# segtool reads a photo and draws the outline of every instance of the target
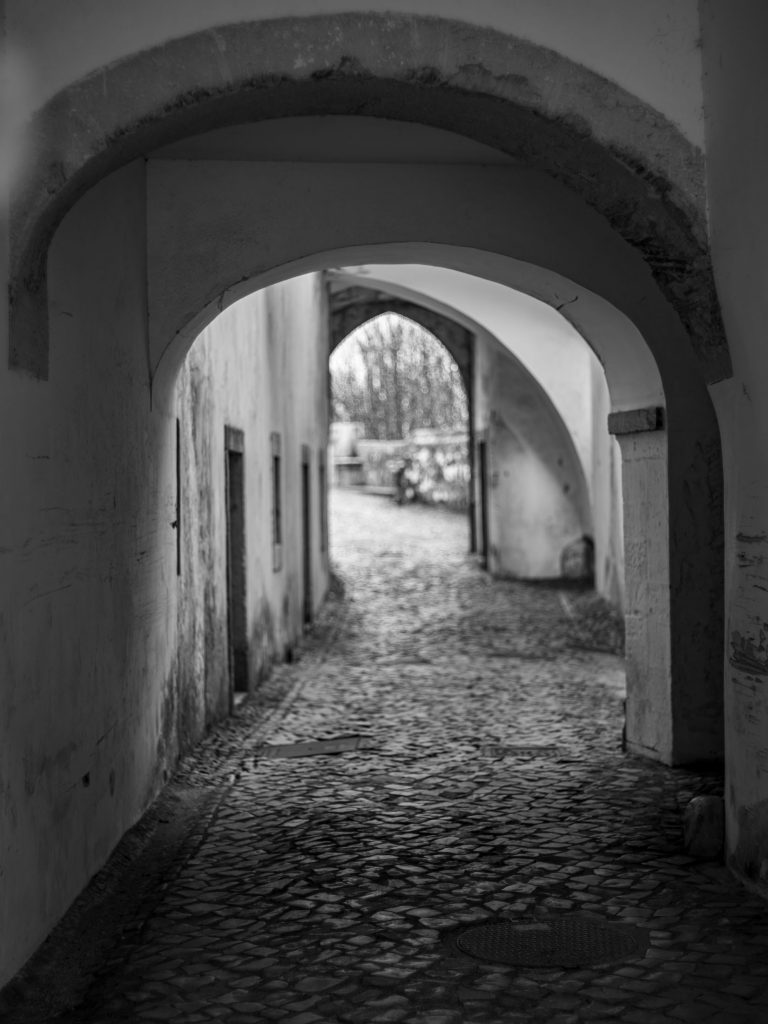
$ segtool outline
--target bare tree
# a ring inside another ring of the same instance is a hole
[[[332,405],[334,419],[362,422],[367,437],[383,440],[401,439],[418,427],[438,429],[465,429],[467,425],[467,399],[458,367],[443,345],[432,335],[414,322],[395,314],[383,314],[354,331],[336,350],[331,359]]]

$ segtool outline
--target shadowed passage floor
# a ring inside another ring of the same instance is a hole
[[[442,1024],[619,1020],[636,1023],[768,1021],[768,936],[766,905],[737,886],[720,864],[695,862],[683,852],[680,807],[695,793],[716,790],[717,780],[635,759],[621,752],[623,664],[616,654],[588,649],[556,587],[491,580],[467,554],[466,519],[446,511],[397,506],[384,497],[334,492],[332,550],[344,588],[295,664],[280,667],[260,697],[212,735],[178,773],[177,785],[212,789],[217,798],[141,916],[95,974],[80,1006],[60,1019],[85,1022],[395,1022]],[[564,949],[543,966],[486,960],[465,936],[482,923],[533,951],[556,935],[565,920]],[[602,962],[584,963],[579,929],[594,927],[639,940],[597,950]]]

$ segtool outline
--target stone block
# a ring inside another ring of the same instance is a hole
[[[608,419],[608,432],[615,436],[661,430],[664,424],[664,409],[660,407],[643,408],[609,413]]]
[[[684,840],[686,851],[692,856],[704,859],[719,859],[723,856],[724,838],[724,804],[722,798],[715,796],[697,796],[690,800],[684,811]]]

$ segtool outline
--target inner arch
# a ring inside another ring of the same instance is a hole
[[[153,391],[158,401],[197,335],[220,311],[255,290],[304,274],[330,268],[366,267],[365,281],[368,286],[379,285],[401,300],[424,304],[417,291],[405,285],[397,269],[415,266],[456,272],[457,279],[467,277],[487,284],[486,298],[490,312],[501,303],[503,293],[510,289],[545,303],[571,323],[594,351],[606,373],[613,412],[665,403],[664,392],[658,367],[641,334],[627,316],[599,296],[553,272],[493,253],[429,243],[385,243],[334,250],[299,259],[257,276],[240,280],[198,310],[176,333],[171,342],[153,358]],[[430,306],[462,322],[462,313],[433,297]],[[484,326],[494,334],[493,320]],[[159,338],[152,349],[158,353]]]
[[[568,187],[601,215],[640,255],[688,330],[707,380],[719,380],[730,371],[708,258],[701,153],[670,124],[632,95],[555,52],[504,33],[445,19],[368,13],[247,22],[195,33],[128,56],[64,89],[36,114],[30,127],[36,150],[13,205],[10,364],[41,378],[47,376],[46,253],[54,231],[72,204],[106,174],[184,137],[246,121],[319,114],[363,114],[450,129],[511,156]],[[132,98],[125,105],[111,102],[115,95]]]

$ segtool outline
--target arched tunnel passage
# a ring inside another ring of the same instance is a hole
[[[334,345],[333,312],[331,316],[330,396],[331,410],[330,448],[333,454],[333,482],[338,486],[358,486],[391,496],[399,506],[411,502],[445,506],[462,513],[469,511],[472,493],[471,466],[471,373],[465,378],[442,339],[414,319],[384,306],[366,310],[373,315],[353,319],[353,329]],[[331,310],[337,299],[331,291]],[[349,305],[344,312],[354,312]]]
[[[207,326],[188,351],[175,386],[174,408],[183,464],[177,464],[176,527],[183,569],[178,590],[178,678],[180,735],[195,736],[197,716],[213,723],[231,704],[232,689],[254,691],[273,659],[289,654],[303,625],[319,610],[328,584],[328,546],[325,492],[332,475],[323,441],[327,412],[324,406],[325,359],[334,342],[334,294],[340,295],[346,325],[358,326],[391,305],[394,298],[377,292],[376,302],[352,308],[364,290],[335,292],[327,274],[314,273],[259,290],[229,306]],[[514,503],[501,480],[496,482],[485,517],[493,555],[489,568],[496,575],[522,579],[559,579],[562,542],[580,536],[586,520],[574,518],[574,497],[581,485],[582,516],[590,515],[588,489],[572,440],[543,389],[513,354],[485,331],[477,337],[463,325],[423,306],[420,319],[469,342],[469,364],[478,360],[483,376],[470,380],[484,434],[489,464],[498,477],[512,477]],[[532,452],[546,476],[575,480],[573,488],[554,487],[554,495],[530,485]],[[244,583],[234,594],[233,526],[236,516],[243,532],[239,555]],[[243,636],[245,679],[239,679],[233,624],[246,622]],[[231,486],[234,477],[238,488],[234,513]],[[510,292],[510,319],[514,318],[514,293]],[[243,391],[243,379],[259,383]],[[517,439],[510,450],[509,432]],[[198,666],[207,666],[201,679]]]
[[[331,286],[330,310],[331,324],[331,353],[358,327],[382,314],[391,313],[407,318],[420,325],[442,343],[455,362],[461,374],[467,394],[471,395],[472,339],[471,332],[455,321],[423,305],[373,289],[359,286],[355,288],[345,287],[336,289]]]
[[[535,294],[561,309],[601,351],[612,394],[621,394],[631,410],[634,380],[649,381],[628,371],[622,343],[647,366],[643,338],[665,339],[664,360],[656,364],[667,415],[664,429],[626,437],[630,461],[624,464],[625,506],[634,516],[625,536],[634,560],[628,564],[628,739],[633,749],[672,762],[715,750],[722,738],[719,720],[718,638],[711,625],[710,605],[722,600],[717,547],[708,542],[720,529],[712,408],[679,324],[641,265],[614,236],[563,213],[558,230],[571,238],[571,272],[579,279],[579,239],[589,240],[593,290],[553,270],[521,259],[520,240],[549,238],[540,228],[554,212],[532,202],[506,179],[469,189],[466,174],[407,173],[374,211],[364,179],[372,168],[319,174],[310,193],[294,188],[309,170],[298,168],[293,179],[260,165],[153,161],[124,168],[92,188],[63,221],[48,256],[52,370],[49,382],[15,405],[21,423],[36,415],[55,440],[57,456],[20,502],[27,530],[70,529],[65,514],[40,509],[91,506],[101,510],[98,543],[78,530],[56,564],[35,555],[19,559],[15,579],[24,599],[51,592],[23,613],[51,642],[19,653],[21,675],[72,680],[92,709],[93,737],[81,735],[69,701],[54,700],[58,730],[71,732],[78,749],[112,757],[102,775],[133,781],[122,799],[134,809],[155,792],[184,739],[176,725],[184,678],[198,678],[211,631],[206,613],[191,616],[191,658],[179,657],[179,603],[190,576],[176,586],[174,520],[175,382],[186,353],[200,330],[246,293],[321,269],[379,262],[441,266]],[[79,843],[77,829],[58,848],[61,867],[38,894],[22,885],[17,898],[40,909],[28,919],[40,923],[61,875],[73,882],[67,900],[85,880],[71,865]],[[88,857],[121,830],[105,804],[91,826]],[[275,576],[285,578],[288,618],[294,616],[299,589],[294,566],[263,573],[267,590],[277,591]],[[56,592],[64,573],[64,586],[76,580],[90,617],[88,631]],[[540,216],[515,238],[514,254],[497,230],[504,217],[530,217],[537,208]],[[302,455],[295,434],[273,427],[257,436],[280,433],[282,469]],[[267,613],[251,586],[253,643],[270,631]],[[328,365],[327,316],[323,336],[307,342],[308,366]],[[50,802],[42,791],[27,803],[26,827],[30,833]],[[311,410],[314,402],[289,383],[279,405]],[[115,700],[128,701],[133,709],[110,734]],[[476,197],[481,206],[455,219],[455,204]],[[443,236],[447,226],[465,237],[439,243],[413,240]],[[29,724],[34,749],[47,750],[47,736]],[[291,209],[294,237],[274,210]],[[343,225],[346,245],[325,249]],[[23,601],[11,612],[11,630],[18,631]],[[203,573],[196,592],[218,593]],[[262,411],[274,408],[279,395],[264,394]],[[26,855],[8,868],[22,878]],[[86,650],[92,671],[85,679],[80,670]],[[303,213],[296,205],[299,193],[312,199]],[[410,242],[388,242],[394,229]],[[403,202],[419,177],[419,194]],[[113,737],[108,746],[95,743],[105,733]],[[559,247],[555,264],[561,269],[565,251]],[[315,479],[320,451],[309,465]],[[101,687],[102,672],[115,686]]]
[[[398,298],[384,292],[362,286],[352,287],[334,287],[332,275],[329,279],[330,333],[330,355],[360,327],[380,316],[391,314],[404,318],[420,326],[443,345],[456,365],[462,381],[467,405],[467,442],[468,484],[467,507],[469,522],[469,551],[477,551],[477,517],[476,510],[474,384],[474,337],[470,331],[450,318],[419,303]]]
[[[618,750],[622,671],[613,659],[570,651],[556,589],[492,582],[456,553],[449,522],[420,515],[395,524],[391,502],[371,519],[358,504],[342,508],[341,562],[349,588],[329,643],[315,642],[268,693],[281,710],[267,734],[246,704],[239,717],[212,735],[205,757],[187,759],[175,782],[182,788],[219,787],[225,795],[181,869],[163,882],[163,907],[138,934],[133,953],[90,988],[84,1022],[108,1002],[114,1019],[129,1019],[139,998],[148,1007],[195,1003],[184,974],[182,997],[175,994],[176,967],[166,970],[162,996],[147,986],[147,961],[157,964],[182,938],[202,949],[195,961],[207,974],[205,999],[210,1006],[237,981],[249,987],[247,1013],[264,1007],[263,944],[276,943],[266,965],[281,965],[284,991],[303,1004],[306,988],[321,988],[323,1015],[345,1013],[351,996],[368,1009],[350,965],[396,947],[400,923],[396,907],[419,901],[418,925],[432,942],[435,925],[454,930],[500,886],[519,885],[524,899],[533,878],[559,878],[563,863],[579,871],[574,856],[612,858],[658,831],[658,769],[636,758],[629,770]],[[231,557],[231,498],[232,458],[240,460],[238,495],[247,532],[243,558],[251,567],[246,596],[251,649],[269,657],[306,615],[306,605],[322,596],[302,578],[307,510],[317,531],[322,521],[316,498],[306,499],[308,484],[321,499],[323,373],[329,346],[327,281],[317,272],[259,290],[222,310],[190,347],[176,382],[175,409],[184,468],[176,471],[182,552],[179,603],[177,706],[162,710],[183,724],[195,700],[220,718],[233,684]],[[316,952],[328,931],[327,907],[341,902],[351,910],[334,919],[334,937],[359,953],[343,951],[341,981]],[[614,805],[628,781],[643,792],[648,810]],[[325,569],[322,544],[311,551],[313,581],[321,583]],[[508,883],[511,817],[516,839],[517,881]],[[525,863],[530,843],[547,850],[553,861]],[[586,817],[565,813],[575,796],[591,801]],[[121,906],[112,927],[133,922],[130,907]],[[256,975],[226,968],[231,957]],[[643,861],[641,877],[653,884],[653,869]],[[524,905],[537,914],[538,896]]]
[[[477,325],[475,331],[428,305],[360,285],[350,287],[346,277],[329,274],[332,351],[355,328],[388,311],[412,319],[439,339],[456,362],[465,385],[469,405],[470,551],[480,551],[483,562],[493,573],[517,578],[554,579],[563,572],[563,552],[594,533],[589,487],[570,432],[542,387],[521,361],[496,338]],[[615,538],[599,537],[600,551],[615,547]],[[514,320],[514,301],[510,292],[509,319]],[[476,469],[480,459],[486,460],[483,473]],[[587,565],[573,571],[589,576]]]
[[[607,308],[624,326],[602,349],[616,413],[664,406],[664,420],[626,417],[622,442],[632,518],[628,525],[631,672],[629,738],[633,749],[667,761],[686,761],[719,752],[722,597],[720,439],[705,384],[729,373],[707,258],[700,160],[675,130],[618,90],[616,124],[602,123],[590,75],[538,47],[473,31],[459,34],[460,46],[442,48],[446,25],[426,18],[418,34],[396,17],[388,22],[388,38],[403,45],[370,52],[384,21],[375,17],[336,37],[332,20],[305,73],[286,72],[286,48],[269,46],[277,26],[308,53],[315,41],[304,25],[228,27],[224,34],[190,37],[108,67],[61,93],[34,121],[39,148],[13,210],[11,366],[47,383],[44,388],[18,376],[9,392],[8,414],[50,456],[32,467],[23,448],[9,455],[11,469],[24,486],[14,517],[9,635],[41,641],[12,647],[12,701],[20,717],[10,739],[9,813],[17,836],[8,869],[15,946],[27,952],[159,786],[183,739],[174,728],[180,692],[178,594],[175,581],[173,385],[187,350],[200,330],[239,296],[296,275],[357,261],[429,262],[532,292],[579,325]],[[264,161],[162,159],[155,150],[190,135],[271,115],[342,115],[360,112],[448,127],[515,158],[509,166],[445,168],[357,164],[268,167]],[[88,779],[115,779],[121,813],[110,814],[109,786],[92,784],[75,806],[68,765],[92,760]],[[568,112],[547,107],[551,70],[559,81],[584,84]],[[626,351],[654,370],[652,391],[636,401]],[[300,439],[284,429],[264,459],[302,459]],[[490,45],[488,66],[504,72],[475,80],[471,55],[476,42]],[[228,39],[232,75],[221,79],[221,43]],[[436,53],[443,54],[436,78],[419,73]],[[252,80],[253,53],[263,56],[263,77]],[[137,107],[112,106],[114,95],[136,98]],[[67,537],[52,561],[48,538]],[[608,333],[583,329],[595,346]],[[306,352],[328,354],[316,337]],[[665,169],[650,152],[672,154]],[[318,450],[307,464],[314,475],[322,456]],[[90,708],[86,735],[78,709]],[[649,129],[628,138],[629,123]],[[531,72],[509,76],[510,62]],[[39,852],[55,849],[54,866]],[[205,636],[205,615],[193,627]]]
[[[64,88],[37,113],[31,134],[37,142],[14,207],[11,295],[13,325],[10,363],[38,377],[47,374],[46,253],[52,236],[68,209],[100,178],[159,147],[198,133],[247,121],[322,114],[340,116],[367,114],[450,129],[550,174],[601,213],[646,260],[697,346],[708,379],[720,379],[730,371],[706,248],[702,157],[685,137],[629,93],[555,52],[499,32],[446,19],[373,14],[240,22],[192,34],[131,55]],[[551,81],[567,83],[561,103]],[[133,97],[127,106],[110,102],[117,95]],[[606,118],[605,110],[620,110],[623,116]],[[227,74],[222,78],[222,53],[226,53]],[[385,38],[389,46],[370,45]]]

